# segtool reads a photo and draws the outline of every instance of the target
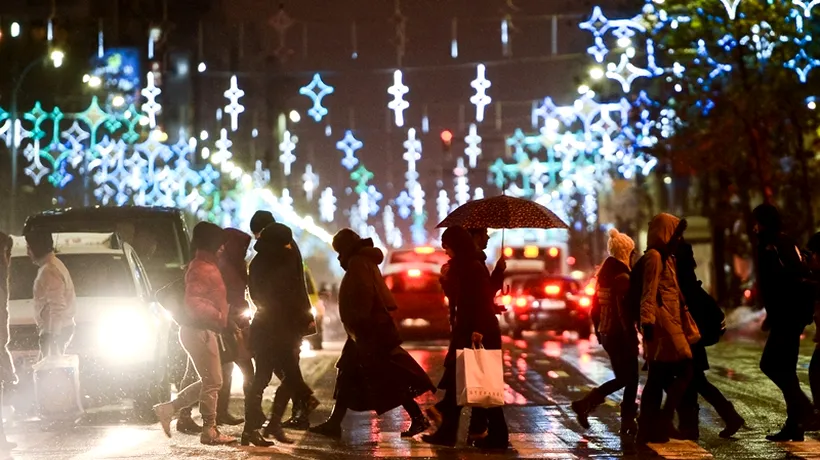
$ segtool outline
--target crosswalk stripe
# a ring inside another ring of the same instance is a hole
[[[792,456],[796,458],[811,459],[820,459],[820,441],[812,439],[807,439],[803,442],[788,442],[778,443],[778,445],[788,452]]]
[[[701,447],[696,443],[692,441],[670,440],[670,442],[662,444],[648,444],[648,447],[657,453],[661,458],[672,460],[709,459],[713,458],[712,454]]]

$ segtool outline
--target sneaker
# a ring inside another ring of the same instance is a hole
[[[189,413],[189,415],[180,415],[177,420],[176,427],[177,431],[183,434],[190,435],[197,435],[202,433],[202,426],[198,425],[191,417]]]
[[[222,434],[216,427],[211,426],[206,428],[204,426],[200,439],[201,443],[205,445],[226,445],[236,443],[237,439],[233,437]]]
[[[164,432],[168,438],[172,438],[171,427],[171,422],[175,411],[172,403],[169,402],[156,405],[153,408],[156,415],[162,427]]]

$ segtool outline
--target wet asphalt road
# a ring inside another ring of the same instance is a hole
[[[9,439],[19,444],[11,458],[44,460],[81,459],[264,459],[440,458],[445,459],[499,458],[602,459],[612,458],[737,459],[820,458],[820,442],[809,435],[804,443],[769,443],[763,438],[766,433],[777,429],[783,420],[785,407],[776,388],[757,369],[761,346],[758,338],[732,338],[710,349],[711,379],[735,404],[747,421],[749,428],[740,432],[735,440],[722,440],[717,435],[723,425],[710,407],[701,410],[701,442],[677,442],[624,452],[617,434],[619,397],[612,398],[591,417],[592,428],[586,432],[576,423],[568,407],[571,401],[612,376],[605,355],[596,342],[546,334],[532,334],[519,341],[506,340],[504,355],[508,388],[506,413],[513,449],[506,453],[484,453],[461,445],[455,448],[433,448],[417,440],[403,440],[398,435],[409,423],[401,408],[379,417],[365,413],[351,413],[345,421],[343,441],[335,442],[310,434],[291,432],[297,443],[292,446],[277,446],[271,449],[200,446],[197,438],[179,435],[170,440],[164,437],[158,425],[140,425],[129,421],[127,404],[95,410],[87,415],[78,426],[70,430],[44,431],[37,421],[7,421]],[[313,417],[314,424],[322,421],[329,413],[335,372],[333,367],[341,343],[330,343],[326,349],[303,359],[303,372],[323,404]],[[414,342],[405,344],[407,349],[436,381],[440,376],[445,349],[442,342]],[[806,371],[813,344],[805,340],[800,365],[800,377],[807,383]],[[234,412],[241,412],[240,384],[235,381]],[[419,400],[423,407],[432,404],[435,396],[429,395]],[[225,432],[238,435],[239,429],[225,428]],[[461,439],[465,437],[466,423],[464,419]]]

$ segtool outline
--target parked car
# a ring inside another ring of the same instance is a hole
[[[131,245],[120,241],[115,233],[59,233],[54,235],[57,256],[65,265],[72,277],[77,297],[75,334],[66,353],[80,355],[80,381],[84,404],[92,406],[106,402],[108,398],[124,396],[133,400],[137,415],[150,418],[153,405],[171,397],[169,374],[169,342],[172,322],[168,314],[154,299],[153,288],[143,265]],[[22,392],[32,391],[32,364],[39,359],[38,332],[35,323],[33,288],[37,268],[28,257],[24,238],[15,237],[11,260],[9,294],[10,350],[22,382],[15,387]],[[10,398],[15,408],[27,408],[33,401],[33,395],[18,393]]]
[[[185,267],[191,258],[190,249],[190,237],[183,211],[173,208],[129,206],[115,207],[95,207],[56,209],[29,216],[24,226],[24,234],[34,230],[48,231],[52,233],[78,232],[83,233],[117,233],[119,238],[132,246],[140,257],[146,273],[153,289],[157,290],[183,277]],[[181,346],[176,333],[171,333],[169,340],[169,346],[171,358],[170,381],[178,385],[185,373],[188,358]]]
[[[305,277],[307,290],[312,307],[312,313],[316,322],[317,334],[307,338],[313,350],[320,350],[323,348],[324,322],[326,307],[323,299],[319,292],[315,281],[309,268],[305,267]]]
[[[496,300],[499,305],[503,305],[507,310],[503,315],[503,319],[514,338],[521,338],[524,331],[549,330],[560,332],[567,330],[576,331],[583,340],[590,337],[592,328],[590,314],[592,299],[580,282],[570,277],[540,274],[508,277],[504,284],[510,287],[509,293],[499,295]]]

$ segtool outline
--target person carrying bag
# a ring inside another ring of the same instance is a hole
[[[457,404],[461,406],[485,408],[499,407],[504,405],[504,374],[501,350],[486,350],[481,343],[481,334],[475,333],[473,347],[457,351],[456,362],[456,378]]]

